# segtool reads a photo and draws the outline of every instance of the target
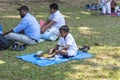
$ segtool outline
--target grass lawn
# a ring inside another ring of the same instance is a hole
[[[85,12],[82,8],[76,7],[71,7],[64,4],[60,4],[60,10],[65,17],[67,25],[69,25],[70,29],[70,31],[74,37],[78,46],[82,46],[81,45],[86,43],[90,45],[91,46],[91,50],[89,50],[89,53],[93,54],[94,58],[87,59],[81,60],[73,60],[63,63],[55,65],[45,67],[41,67],[32,64],[15,58],[16,56],[23,55],[28,53],[32,53],[36,52],[40,50],[46,50],[46,49],[54,46],[57,42],[52,42],[46,41],[48,42],[43,42],[35,46],[28,46],[26,50],[22,51],[10,51],[8,50],[0,51],[0,80],[120,80],[120,21],[119,23],[120,17],[104,16],[92,15],[91,16],[91,12]],[[0,3],[0,14],[0,23],[2,23],[3,27],[3,31],[5,32],[11,29],[15,26],[17,25],[20,20],[19,16],[16,10],[19,6],[19,5],[14,4],[10,4]],[[46,21],[48,14],[48,7],[46,6],[36,4],[32,3],[27,3],[30,7],[31,11],[31,13],[37,17],[38,21],[42,18]],[[97,43],[102,44],[102,46],[98,46],[94,44]],[[93,11],[92,13],[94,13],[97,11]]]

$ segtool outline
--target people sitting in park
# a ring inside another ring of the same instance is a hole
[[[106,14],[110,15],[111,13],[111,0],[98,0],[98,5],[99,3],[102,7],[102,14]]]
[[[6,32],[3,34],[5,38],[13,42],[20,42],[23,43],[23,46],[20,46],[18,49],[18,45],[19,44],[15,43],[11,49],[12,50],[16,50],[16,49],[20,50],[24,48],[22,47],[25,46],[27,44],[32,45],[37,44],[40,38],[40,26],[37,20],[34,16],[29,13],[29,8],[26,6],[24,5],[17,9],[19,12],[20,17],[22,18],[19,24],[14,28],[7,32]]]
[[[47,21],[44,21],[46,22],[42,25],[44,26],[41,26],[41,38],[51,40],[55,40],[59,35],[59,28],[64,25],[65,25],[65,21],[63,15],[60,13],[58,4],[54,3],[52,3],[52,5],[51,3],[49,7],[50,9],[50,14]]]
[[[116,6],[115,9],[115,11],[114,12],[118,15],[116,16],[120,16],[120,6]]]
[[[89,10],[87,11],[92,10],[98,10],[99,9],[99,5],[96,3],[93,3],[85,5],[85,9]]]
[[[111,3],[111,12],[115,12],[115,7],[116,9],[117,4],[116,0],[112,0]]]
[[[50,55],[55,54],[55,57],[58,57],[56,58],[61,57],[67,57],[68,58],[69,57],[76,56],[77,50],[77,46],[75,41],[73,37],[69,32],[69,29],[67,25],[62,25],[64,26],[60,27],[59,32],[60,30],[60,36],[61,36],[58,42],[58,43],[54,48],[50,49],[49,54]]]

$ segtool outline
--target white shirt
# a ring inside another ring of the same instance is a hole
[[[59,50],[63,48],[63,45],[65,48],[66,45],[70,45],[68,49],[67,49],[70,53],[69,49],[70,50],[74,51],[75,56],[77,51],[77,46],[75,41],[73,37],[69,32],[65,39],[62,37],[60,37],[60,39],[58,43],[59,46],[60,44]],[[70,54],[69,52],[68,54]]]
[[[52,25],[56,27],[60,27],[64,25],[65,25],[65,20],[63,16],[58,9],[54,14],[50,14],[48,19],[53,21],[57,21],[56,22],[55,24]]]

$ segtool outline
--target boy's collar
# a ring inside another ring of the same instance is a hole
[[[70,33],[66,33],[65,38],[64,36],[64,40],[68,35]]]

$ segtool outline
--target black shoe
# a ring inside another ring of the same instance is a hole
[[[81,50],[83,52],[88,52],[89,49],[90,51],[90,46],[84,45],[83,44],[82,48],[79,48],[79,50]]]
[[[9,49],[9,50],[13,51],[17,49],[18,45],[18,43],[14,43]]]
[[[103,46],[103,44],[95,43],[93,43],[97,46]]]
[[[19,45],[16,49],[17,51],[21,51],[25,49],[26,49],[26,45],[24,43],[23,45]]]

